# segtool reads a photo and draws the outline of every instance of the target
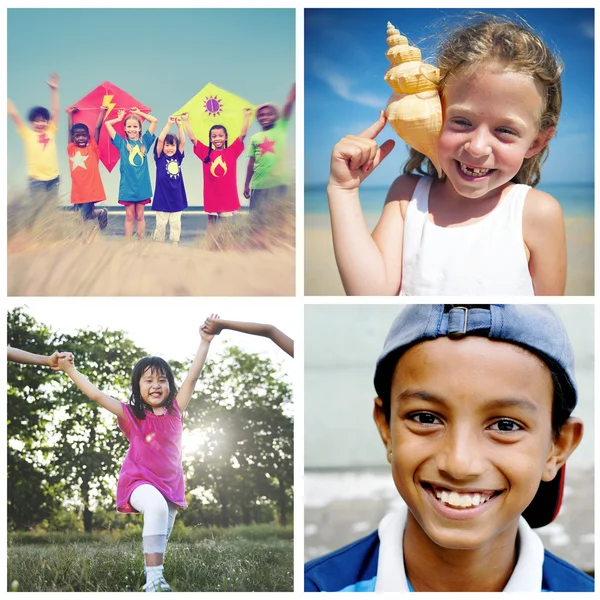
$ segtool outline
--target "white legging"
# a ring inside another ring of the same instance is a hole
[[[169,238],[171,242],[179,242],[181,231],[181,222],[182,212],[169,212],[155,211],[156,219],[156,227],[153,236],[154,241],[165,242],[166,229],[167,223],[170,223],[170,231]]]
[[[143,550],[144,554],[159,553],[164,554],[168,538],[172,529],[176,514],[177,506],[170,502],[153,486],[149,484],[144,484],[137,487],[130,496],[130,504],[138,511],[144,515],[144,521],[142,534],[143,542]]]

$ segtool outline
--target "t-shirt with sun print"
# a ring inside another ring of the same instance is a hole
[[[164,212],[179,212],[183,210],[188,206],[186,194],[181,167],[184,155],[177,146],[175,154],[170,157],[165,155],[164,151],[157,157],[156,144],[154,146],[154,157],[156,164],[156,176],[155,191],[152,206],[152,210]]]

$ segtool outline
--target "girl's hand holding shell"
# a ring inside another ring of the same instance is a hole
[[[379,119],[372,125],[358,135],[347,135],[334,146],[331,159],[329,186],[348,191],[357,189],[362,183],[392,150],[395,144],[394,140],[388,140],[379,147],[374,138],[382,131],[386,123],[385,113],[381,111]]]

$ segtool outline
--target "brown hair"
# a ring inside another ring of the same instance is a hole
[[[486,15],[473,18],[471,23],[454,31],[442,42],[437,54],[436,63],[440,70],[439,90],[442,97],[449,77],[466,68],[472,69],[488,61],[495,61],[505,64],[509,70],[530,75],[542,90],[542,108],[539,128],[541,132],[557,125],[561,109],[562,99],[561,73],[564,68],[559,56],[551,51],[537,34],[524,22],[516,23],[506,18]],[[541,151],[532,157],[524,159],[522,166],[511,181],[534,186],[540,182],[541,167],[547,157],[549,150],[547,144]],[[404,166],[404,173],[416,172],[433,176],[437,175],[436,169],[427,157],[411,148],[408,160]]]
[[[138,139],[140,142],[140,151],[143,157],[146,153],[144,145],[142,141],[143,123],[141,118],[134,114],[130,113],[124,119],[123,124],[124,129],[128,120],[136,120],[140,126],[140,130]],[[132,152],[132,148],[129,143],[129,139],[127,136],[126,131],[125,134],[126,145],[128,152]]]

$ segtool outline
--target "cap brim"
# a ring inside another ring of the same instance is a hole
[[[563,466],[552,481],[542,481],[533,500],[523,513],[523,516],[532,528],[538,528],[547,525],[553,521],[557,516],[561,506],[563,494],[565,473],[565,466]]]

